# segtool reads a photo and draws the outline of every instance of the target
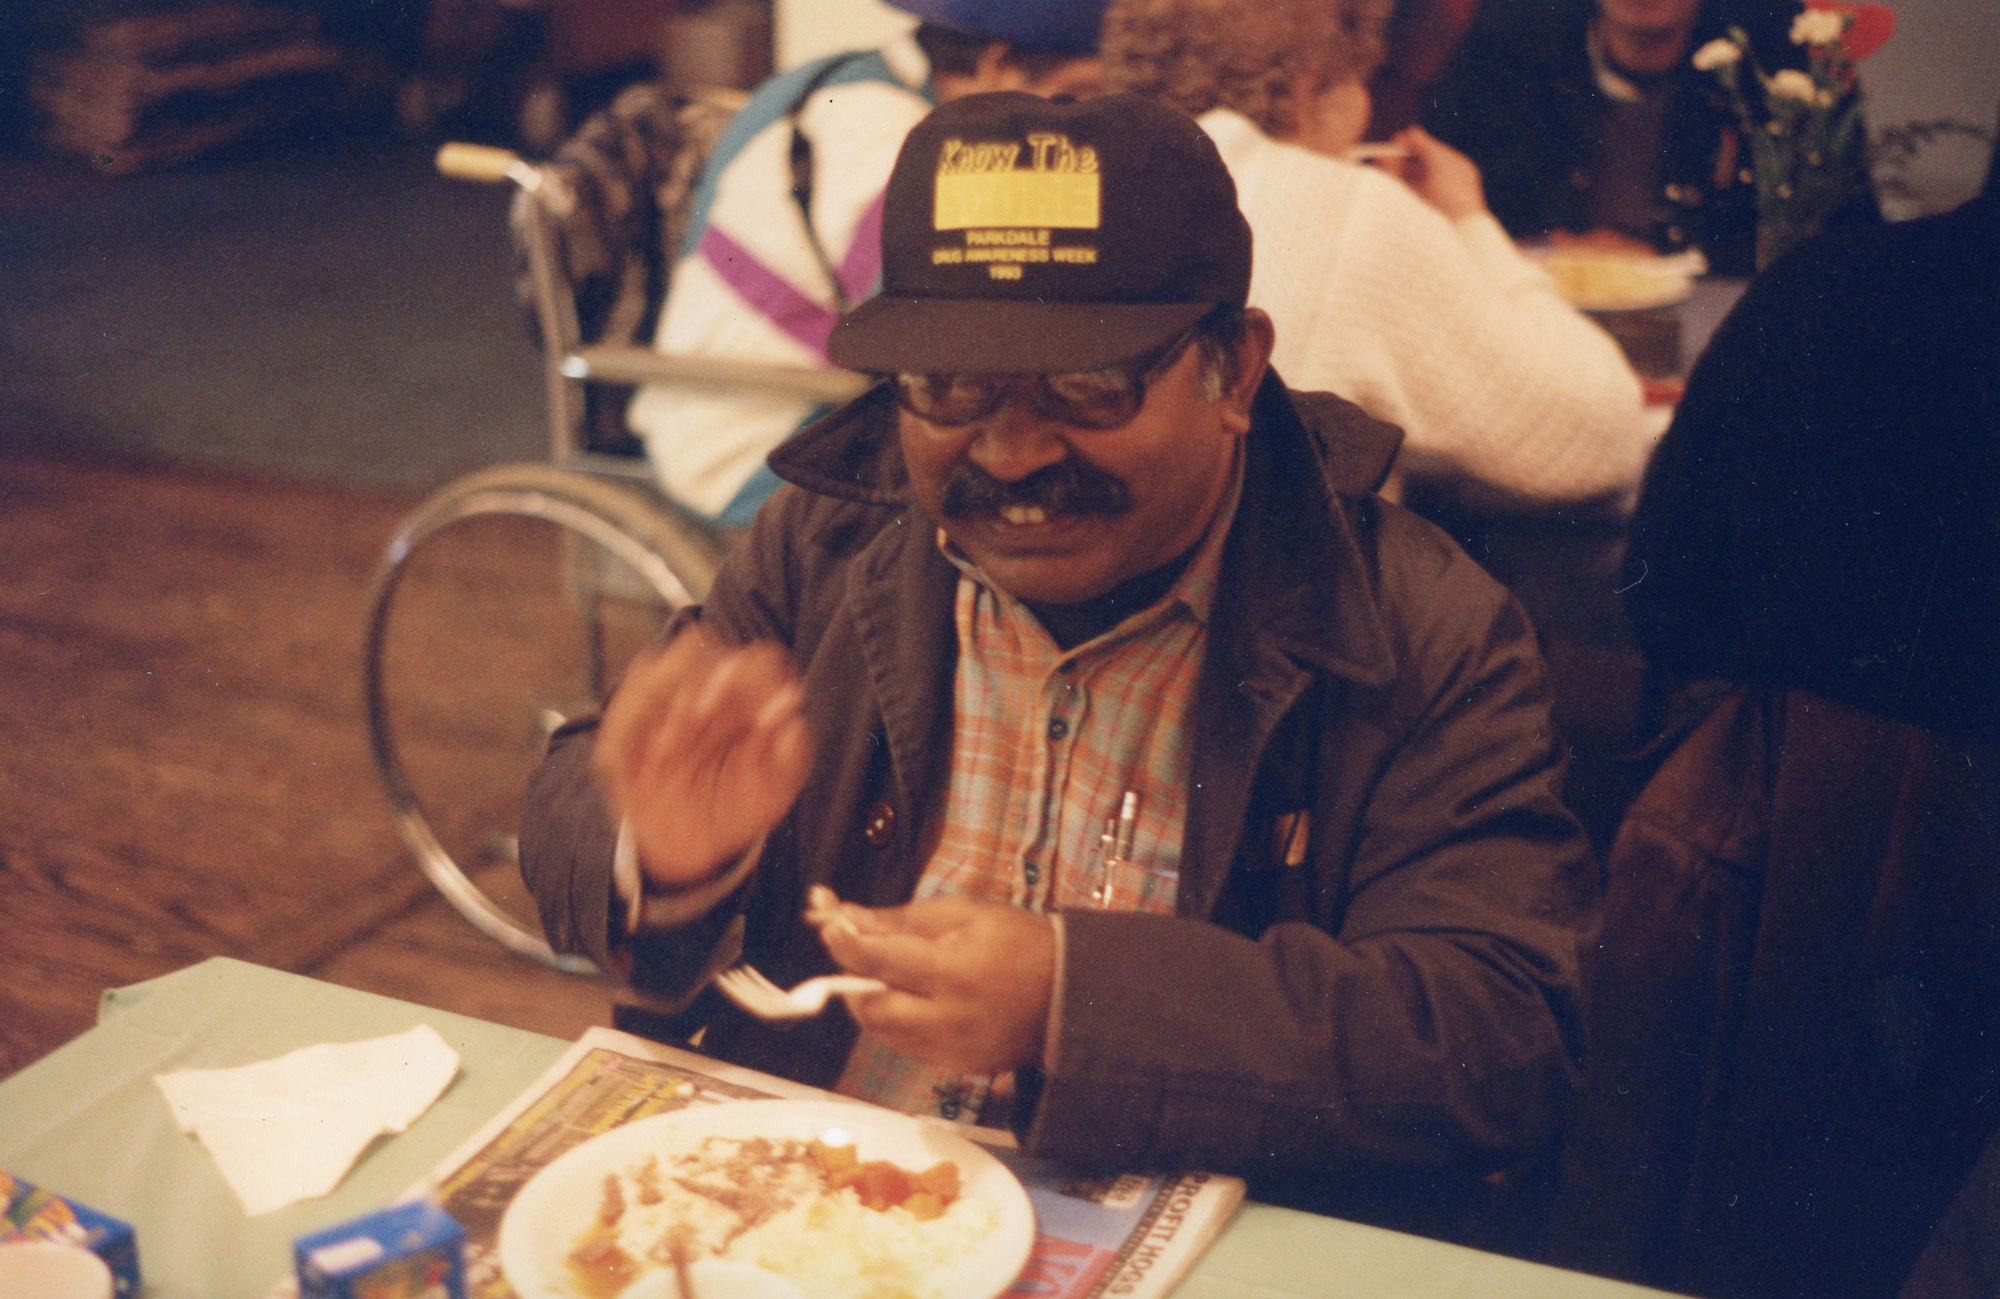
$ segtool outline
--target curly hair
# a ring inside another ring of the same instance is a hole
[[[1384,34],[1393,0],[1113,0],[1106,14],[1101,51],[1109,86],[1165,101],[1193,115],[1221,106],[1244,114],[1268,134],[1286,137],[1300,126],[1301,93],[1313,94],[1352,78],[1367,78],[1386,56]]]

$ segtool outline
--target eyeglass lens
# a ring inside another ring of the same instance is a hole
[[[1109,429],[1130,421],[1144,403],[1145,388],[1176,361],[1193,335],[1191,329],[1169,341],[1159,354],[1136,362],[1093,370],[1037,375],[933,374],[901,373],[894,378],[898,404],[929,422],[952,427],[972,423],[999,408],[1016,384],[1028,384],[1031,407],[1042,417],[1086,428]]]

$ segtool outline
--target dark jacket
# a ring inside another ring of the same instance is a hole
[[[1633,522],[1623,581],[1625,609],[1649,662],[1666,677],[1801,687],[1863,709],[1946,733],[2000,741],[2000,193],[1990,179],[1985,192],[1949,214],[1822,237],[1778,262],[1752,284],[1705,351],[1647,473]]]
[[[1591,1069],[1566,1146],[1551,1235],[1552,1262],[1712,1299],[1875,1299],[1893,1294],[2000,1116],[2000,750],[1985,742],[1947,737],[1798,690],[1735,687],[1713,694],[1629,811],[1610,854],[1603,920],[1583,959]]]
[[[1366,441],[1374,422],[1336,397],[1301,398],[1318,418],[1310,431],[1275,378],[1261,391],[1194,709],[1193,784],[1176,917],[1070,910],[1054,1070],[1024,1080],[1039,1096],[1022,1136],[1030,1151],[1094,1167],[1182,1165],[1250,1175],[1257,1194],[1435,1229],[1473,1179],[1545,1143],[1558,1121],[1576,1066],[1574,948],[1596,877],[1582,834],[1556,797],[1561,765],[1534,635],[1513,599],[1432,526],[1375,497],[1334,491],[1347,462],[1323,449]],[[824,969],[828,959],[798,918],[808,884],[875,906],[910,898],[950,768],[954,569],[938,551],[935,525],[908,503],[891,405],[880,391],[801,433],[772,459],[791,486],[772,499],[717,581],[702,618],[731,639],[771,638],[793,647],[820,751],[811,781],[738,898],[689,930],[634,943],[634,982],[678,992],[741,912],[744,954],[783,983]],[[522,862],[555,944],[606,960],[612,830],[588,780],[586,731],[562,735],[531,788]],[[754,1067],[829,1086],[852,1043],[852,1021],[832,1014],[780,1034],[719,1006],[696,1005],[710,1024],[702,1049]],[[1288,869],[1280,851],[1280,819],[1309,815],[1306,861]]]
[[[1890,1295],[2000,1116],[2000,198],[1990,178],[1984,195],[1946,215],[1820,238],[1778,261],[1753,284],[1705,353],[1648,474],[1633,526],[1623,598],[1635,632],[1662,681],[1707,680],[1669,692],[1677,702],[1713,694],[1685,740],[1671,729],[1654,751],[1670,751],[1632,807],[1609,856],[1605,919],[1585,962],[1592,1077],[1567,1152],[1554,1236],[1558,1260],[1716,1299]]]
[[[1897,1299],[2000,1299],[2000,1133],[1996,1133],[1930,1238],[1899,1294]]]

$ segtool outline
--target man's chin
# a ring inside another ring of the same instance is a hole
[[[962,519],[946,526],[947,534],[956,548],[996,585],[1016,598],[1039,603],[1071,604],[1089,600],[1116,584],[1103,575],[1111,565],[1100,552],[1095,533],[1104,520],[1086,516],[1067,516],[1035,522],[1009,523],[987,514],[974,521]]]

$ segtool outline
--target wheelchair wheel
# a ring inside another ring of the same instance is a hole
[[[567,717],[597,708],[629,658],[652,637],[672,610],[702,598],[722,555],[723,539],[665,503],[571,470],[526,463],[474,473],[438,491],[401,523],[375,575],[365,653],[365,692],[373,754],[404,841],[433,885],[478,929],[520,955],[575,974],[596,971],[587,959],[555,953],[544,937],[517,869],[519,809],[525,785],[550,733]]]

